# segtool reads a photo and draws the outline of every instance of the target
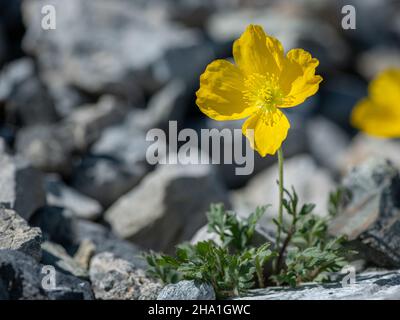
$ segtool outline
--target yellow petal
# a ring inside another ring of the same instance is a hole
[[[247,117],[253,113],[255,109],[249,107],[243,99],[244,82],[242,73],[238,68],[228,61],[220,59],[214,61],[208,65],[205,71],[200,78],[200,87],[196,94],[197,98],[196,103],[199,107],[201,111],[211,118],[218,120],[235,120]]]
[[[351,117],[351,122],[353,126],[371,135],[380,137],[391,138],[400,137],[400,69],[387,69],[378,75],[369,85],[369,97],[366,98],[357,103],[352,112]]]
[[[278,109],[273,112],[265,112],[259,111],[244,122],[242,129],[243,134],[249,139],[251,147],[259,153],[263,158],[268,154],[274,155],[281,146],[283,141],[286,139],[290,125],[286,116]]]
[[[356,104],[351,115],[351,121],[352,125],[370,135],[379,137],[390,138],[400,137],[400,115],[397,111],[393,112],[385,107],[374,103],[371,99],[365,98]],[[399,108],[399,102],[397,102],[397,108]]]
[[[371,99],[375,103],[379,104],[383,108],[388,109],[384,112],[389,112],[396,113],[400,115],[400,69],[390,68],[382,72],[372,81],[369,86],[369,95]]]
[[[302,49],[292,49],[287,53],[280,80],[280,85],[286,96],[285,101],[280,107],[293,107],[305,101],[309,97],[315,94],[319,88],[319,84],[322,80],[321,76],[315,74],[315,70],[319,63],[317,59],[312,57],[308,52]]]
[[[238,40],[235,41],[233,45],[233,54],[235,62],[245,75],[250,75],[256,73],[264,75],[267,75],[268,73],[278,75],[280,72],[284,58],[283,53],[283,48],[280,42],[275,38],[267,35],[261,26],[255,25],[249,25],[245,31]]]

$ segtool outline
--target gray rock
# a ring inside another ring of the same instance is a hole
[[[400,180],[399,171],[387,160],[380,158],[372,158],[352,170],[343,180],[343,187],[347,196],[342,199],[340,214],[332,221],[330,228],[330,232],[335,235],[345,234],[351,242],[352,241],[358,252],[367,260],[379,266],[392,267],[400,267],[400,209]]]
[[[88,282],[66,274],[56,271],[55,276],[56,287],[47,289],[43,288],[42,280],[47,284],[46,279],[43,279],[49,273],[44,272],[43,266],[31,257],[17,251],[5,250],[0,250],[0,282],[7,283],[8,293],[8,299],[13,300],[41,300],[45,299],[54,300],[90,300],[94,298],[92,291]]]
[[[324,167],[327,168],[333,172],[337,172],[339,169],[341,160],[346,151],[350,141],[349,137],[344,130],[331,121],[323,117],[316,117],[310,119],[307,123],[307,136],[309,148],[312,155],[315,160]]]
[[[124,122],[104,130],[97,142],[91,147],[91,153],[95,156],[106,158],[113,159],[120,163],[121,168],[125,167],[130,173],[133,184],[129,185],[131,189],[151,168],[146,159],[146,152],[150,142],[146,141],[146,131],[167,120],[166,119],[158,118],[160,121],[150,118],[144,110],[134,110],[128,114]],[[147,111],[152,113],[153,108]]]
[[[313,159],[307,155],[301,155],[285,160],[284,167],[284,184],[286,188],[294,187],[299,197],[301,203],[315,203],[316,207],[314,213],[321,216],[327,216],[327,205],[329,192],[334,190],[335,187],[331,177],[327,171],[318,167]],[[232,193],[232,198],[234,209],[241,216],[246,216],[253,212],[257,206],[272,204],[267,210],[265,216],[260,221],[260,225],[272,227],[271,219],[275,217],[278,211],[278,204],[279,188],[276,182],[278,179],[278,166],[274,165],[259,174],[251,180],[247,186]]]
[[[160,128],[164,130],[168,129],[168,121],[178,121],[179,124],[182,121],[185,114],[185,110],[188,105],[187,100],[186,84],[181,80],[173,80],[165,85],[165,86],[153,95],[149,101],[146,109],[140,109],[133,113],[128,121],[128,125],[131,127],[146,131],[153,128]]]
[[[93,101],[93,97],[86,93],[73,86],[67,84],[65,80],[61,77],[63,75],[55,76],[51,78],[51,81],[46,81],[46,85],[50,95],[53,101],[57,114],[59,114],[61,118],[65,118],[69,116],[77,107],[87,104]]]
[[[78,249],[73,258],[84,270],[88,270],[89,268],[90,262],[96,251],[96,247],[94,243],[90,240],[86,239],[84,239],[80,244]]]
[[[54,266],[58,270],[66,274],[72,275],[79,278],[86,279],[88,278],[88,272],[84,269],[70,256],[68,254],[63,247],[57,244],[47,241],[42,244],[42,256],[41,263],[45,265],[50,265]]]
[[[0,154],[7,153],[8,153],[8,147],[6,142],[3,137],[0,137]]]
[[[273,245],[276,239],[275,234],[275,230],[271,228],[268,228],[264,225],[257,225],[256,228],[255,233],[253,237],[252,245],[259,246],[268,242]],[[219,236],[214,233],[208,232],[208,225],[205,225],[199,229],[193,236],[190,241],[191,244],[195,244],[202,241],[206,241],[211,240],[220,245],[222,245]]]
[[[372,137],[362,133],[359,133],[354,137],[346,150],[339,160],[339,165],[341,173],[344,174],[354,167],[360,164],[370,158],[376,157],[380,157],[383,155],[392,162],[395,166],[400,168],[400,141],[395,139],[384,139]]]
[[[64,127],[57,124],[45,126],[41,125],[25,127],[18,131],[16,142],[16,151],[30,161],[34,167],[46,172],[57,172],[66,175],[70,174],[72,166],[72,158],[71,154],[74,148],[73,142],[71,138],[71,132]]]
[[[242,297],[236,298],[234,300],[396,300],[400,299],[400,271],[384,271],[382,272],[368,272],[356,275],[356,283],[346,286],[342,286],[341,282],[335,283],[330,283],[322,285],[310,284],[305,284],[295,288],[270,287],[270,288],[253,290],[248,294]]]
[[[155,300],[159,291],[161,290],[161,285],[158,283],[146,277],[145,272],[142,270],[137,268],[127,261],[121,259],[117,259],[113,254],[107,252],[94,256],[90,265],[90,277],[95,295],[97,299],[108,300]]]
[[[171,48],[189,46],[197,42],[197,33],[172,24],[160,14],[160,6],[151,11],[151,7],[142,8],[137,2],[130,2],[119,0],[112,3],[106,0],[84,3],[79,0],[72,0],[67,2],[59,0],[36,0],[24,2],[22,9],[27,27],[27,31],[24,41],[24,48],[37,57],[40,66],[47,82],[53,78],[61,76],[67,84],[71,84],[91,93],[111,93],[126,97],[130,100],[135,96],[133,88],[139,83],[150,83],[154,85],[154,77],[145,72]],[[57,17],[57,29],[50,32],[43,32],[40,24],[42,17],[39,9],[46,4],[54,5],[62,14]],[[93,19],[86,18],[89,11]]]
[[[38,261],[41,259],[41,249],[42,235],[39,228],[29,227],[26,221],[19,216],[15,211],[7,209],[0,208],[0,250],[5,249],[17,250],[33,257]]]
[[[150,143],[146,139],[146,135],[145,131],[155,125],[164,121],[162,116],[158,118],[160,122],[150,117],[144,116],[148,112],[143,110],[134,110],[128,115],[123,123],[111,127],[104,130],[98,140],[92,147],[90,151],[92,156],[86,156],[77,168],[72,180],[72,185],[82,192],[98,200],[106,207],[108,207],[123,195],[137,185],[147,172],[151,170],[151,166],[146,159],[146,152]]]
[[[206,165],[162,165],[145,177],[140,185],[125,195],[106,211],[105,218],[111,225],[116,234],[144,247],[164,251],[171,251],[174,245],[184,240],[190,239],[193,234],[205,223],[205,214],[211,202],[228,202],[227,195],[224,189],[218,182],[211,167]]]
[[[374,48],[363,53],[358,57],[357,62],[357,68],[364,77],[369,80],[373,79],[377,74],[384,70],[388,68],[400,68],[400,50],[394,47],[374,47]]]
[[[21,217],[27,220],[34,212],[36,210],[45,204],[45,194],[43,189],[42,174],[31,166],[29,163],[18,156],[12,157],[4,153],[0,153],[0,206],[12,209],[18,212]]]
[[[71,133],[75,148],[78,150],[84,151],[94,142],[100,137],[101,133],[104,129],[122,121],[123,118],[126,113],[126,108],[117,101],[115,97],[111,96],[102,96],[96,104],[85,105],[80,107],[71,113],[69,117],[64,121],[66,127]]]
[[[198,283],[192,280],[184,280],[174,284],[170,284],[164,287],[158,295],[157,300],[216,300],[215,293],[213,288],[210,284],[202,283]]]
[[[48,175],[45,179],[46,200],[48,205],[62,207],[70,209],[79,218],[87,219],[91,220],[95,220],[101,216],[102,210],[102,206],[95,200],[88,197],[69,187],[63,183],[60,179],[53,175]]]
[[[4,103],[8,123],[29,125],[51,123],[58,119],[52,100],[38,76],[35,72],[35,68],[33,60],[29,58],[24,58],[11,63],[5,68],[0,76],[0,104]]]
[[[134,110],[128,114],[125,121],[121,124],[116,125],[106,129],[103,132],[96,143],[91,147],[91,153],[96,156],[103,156],[117,159],[132,168],[132,174],[136,169],[138,173],[142,172],[145,173],[149,166],[146,160],[146,152],[150,143],[146,141],[146,131],[157,126],[163,120],[152,122],[155,120],[148,116],[147,111],[141,110]]]
[[[220,245],[222,244],[218,236],[214,233],[212,233],[208,232],[208,225],[205,225],[199,229],[193,236],[190,241],[191,244],[195,244],[202,241],[212,240],[213,241]]]

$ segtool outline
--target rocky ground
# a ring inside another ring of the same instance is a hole
[[[257,5],[257,1],[215,1],[67,0],[0,0],[0,299],[216,299],[211,286],[185,281],[164,287],[145,273],[146,265],[140,255],[148,249],[171,253],[179,242],[186,240],[197,241],[204,238],[205,213],[211,202],[223,202],[243,217],[258,205],[269,203],[274,205],[262,222],[262,228],[270,229],[277,196],[275,159],[256,157],[254,174],[247,176],[234,175],[235,165],[150,165],[146,160],[146,132],[152,128],[168,128],[168,120],[177,120],[180,128],[241,128],[241,122],[217,123],[200,114],[194,102],[194,94],[198,87],[198,77],[211,60],[231,56],[231,45],[248,23],[262,24],[268,32],[280,38],[286,48],[302,47],[312,52],[321,62],[319,71],[325,79],[318,94],[302,105],[289,111],[292,127],[284,146],[286,184],[295,186],[302,201],[316,203],[317,214],[326,215],[327,194],[340,184],[350,191],[351,196],[340,215],[331,223],[331,234],[346,234],[359,252],[355,285],[342,286],[339,281],[325,285],[306,284],[298,289],[276,288],[255,290],[244,299],[400,299],[400,233],[400,141],[369,138],[349,127],[348,118],[354,103],[366,94],[367,81],[388,65],[400,66],[400,12],[398,4],[392,1],[350,1],[357,6],[357,29],[345,32],[340,26],[342,1],[272,1],[268,7]],[[40,8],[45,4],[54,4],[57,9],[57,30],[42,31]],[[56,283],[46,282],[53,269]]]

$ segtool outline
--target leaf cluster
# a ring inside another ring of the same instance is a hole
[[[247,290],[256,286],[264,286],[264,264],[274,256],[267,243],[257,247],[251,246],[257,222],[265,212],[265,208],[259,208],[246,219],[239,220],[234,213],[226,210],[222,204],[212,204],[208,213],[208,230],[218,235],[220,245],[212,240],[198,242],[193,245],[187,243],[177,246],[176,257],[157,254],[153,252],[145,256],[149,266],[149,274],[160,279],[165,283],[173,283],[183,279],[197,280],[210,283],[214,288],[219,298],[244,294]]]
[[[345,257],[349,252],[344,245],[346,241],[344,237],[333,238],[328,235],[328,219],[319,217],[312,213],[316,205],[310,204],[299,205],[299,198],[293,187],[291,191],[284,189],[284,198],[283,205],[288,218],[281,223],[276,220],[274,222],[283,234],[282,243],[265,243],[260,246],[253,245],[257,224],[268,207],[259,207],[245,219],[239,219],[234,212],[226,210],[222,204],[212,204],[207,214],[208,224],[208,232],[213,233],[218,237],[216,241],[211,240],[203,241],[193,244],[185,243],[177,246],[175,257],[151,252],[145,255],[149,268],[149,274],[160,279],[165,283],[174,283],[183,279],[194,280],[210,283],[215,289],[217,297],[221,298],[245,294],[249,289],[257,287],[264,287],[266,283],[271,284],[296,286],[301,283],[326,280],[329,273],[338,271],[346,264]],[[339,196],[339,191],[330,196],[329,212],[332,216],[338,210]],[[267,275],[265,266],[270,261],[273,268]]]

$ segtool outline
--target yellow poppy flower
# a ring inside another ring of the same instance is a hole
[[[290,125],[287,118],[280,109],[293,107],[303,102],[318,91],[322,77],[315,75],[315,70],[320,62],[303,49],[292,49],[285,55],[281,43],[275,38],[266,34],[261,26],[255,25],[249,25],[239,39],[234,42],[233,49],[234,64],[226,60],[216,60],[209,64],[200,78],[200,89],[196,92],[197,98],[196,102],[202,112],[211,118],[221,121],[248,118],[242,126],[243,133],[250,141],[252,147],[263,157],[269,154],[274,155],[285,139]]]
[[[400,69],[388,69],[379,74],[370,84],[368,89],[369,95],[357,103],[351,114],[351,121],[352,125],[368,134],[375,136],[387,138],[393,138],[400,137]]]

